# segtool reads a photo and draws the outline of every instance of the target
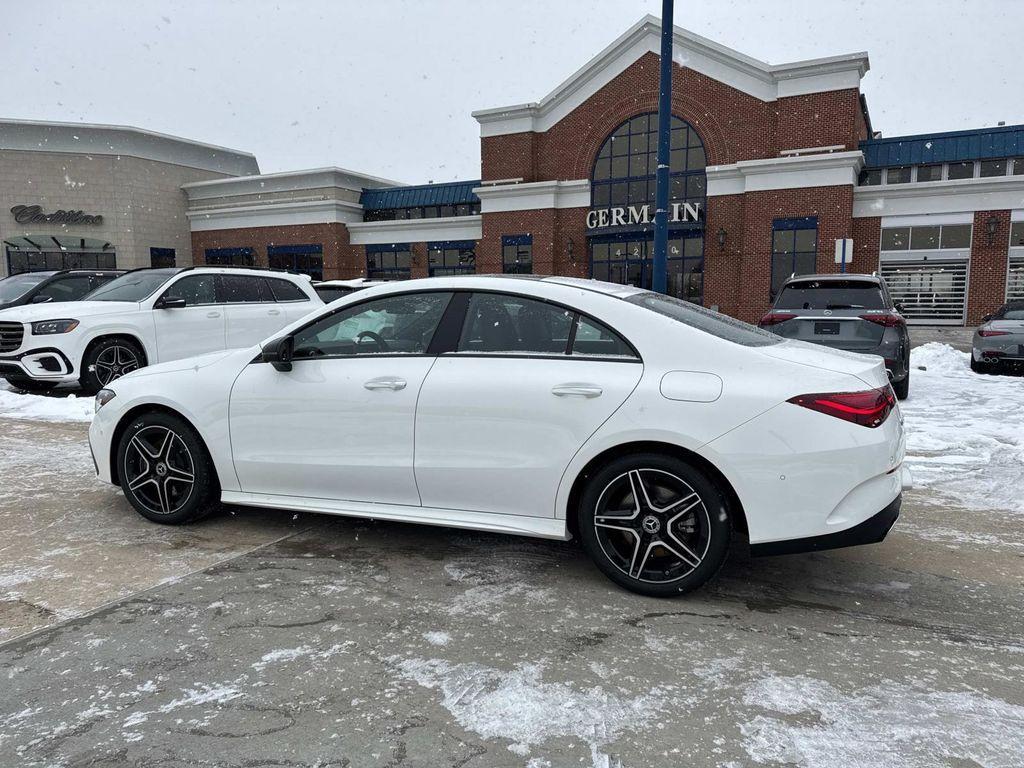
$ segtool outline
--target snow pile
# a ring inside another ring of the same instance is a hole
[[[49,395],[36,395],[13,390],[5,380],[0,379],[0,418],[9,418],[30,420],[91,422],[94,412],[94,398],[84,396],[80,397],[73,394],[64,395],[60,393]]]
[[[740,725],[744,747],[751,759],[761,764],[794,764],[809,768],[830,768],[834,766],[887,766],[891,768],[930,768],[941,765],[965,764],[1004,768],[1019,765],[1018,758],[1024,751],[1024,708],[978,692],[931,691],[889,681],[848,695],[826,682],[804,676],[764,678],[747,687],[743,704],[762,708],[786,717],[757,716]]]
[[[1012,376],[989,376],[976,374],[969,369],[969,354],[960,352],[945,344],[932,342],[912,350],[910,398],[900,404],[907,429],[907,463],[913,473],[916,486],[931,489],[947,499],[968,508],[983,510],[996,509],[1024,513],[1024,406],[1024,379]]]
[[[589,745],[594,766],[606,766],[608,758],[598,748],[616,740],[622,732],[640,726],[655,717],[662,704],[656,693],[625,700],[598,687],[580,691],[567,684],[541,682],[541,665],[526,664],[507,672],[475,664],[451,664],[443,660],[406,659],[397,663],[402,676],[424,687],[441,691],[443,705],[463,727],[485,738],[505,738],[514,742],[508,747],[513,753],[526,756],[533,746],[554,738],[575,738]]]

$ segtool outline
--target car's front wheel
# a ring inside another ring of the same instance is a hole
[[[892,387],[896,396],[900,400],[906,400],[909,394],[910,376],[909,368],[904,378],[898,381],[893,382]]]
[[[686,593],[702,585],[715,575],[725,560],[731,535],[731,523],[725,498],[715,485],[701,470],[677,458],[659,454],[632,454],[612,461],[594,474],[583,493],[579,510],[579,532],[584,549],[604,574],[626,589],[649,596],[666,597]]]
[[[117,337],[108,337],[94,343],[86,352],[83,358],[79,384],[86,393],[94,394],[118,378],[145,365],[145,359],[142,349],[133,340]]]
[[[204,445],[195,430],[182,419],[168,413],[150,412],[134,418],[122,435],[117,449],[117,469],[121,487],[127,499],[140,514],[152,521],[165,524],[182,524],[202,517],[216,508],[219,488],[214,468]]]

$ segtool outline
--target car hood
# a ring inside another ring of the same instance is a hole
[[[0,311],[0,320],[4,321],[25,322],[33,322],[57,319],[78,319],[85,317],[127,313],[139,310],[139,304],[134,302],[79,301],[77,302],[62,302],[20,306]]]
[[[882,387],[889,383],[883,360],[880,356],[850,352],[801,341],[788,340],[782,343],[757,349],[764,355],[780,360],[830,371],[852,375],[872,387]]]
[[[190,370],[197,371],[215,364],[229,356],[244,352],[250,357],[254,356],[254,351],[233,349],[213,352],[201,355],[167,362],[141,368],[123,377],[124,380],[133,380],[154,375]],[[116,388],[116,383],[111,385]]]

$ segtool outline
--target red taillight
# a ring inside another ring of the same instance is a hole
[[[764,327],[777,324],[796,318],[798,316],[792,313],[778,312],[769,312],[762,317],[759,322],[759,327]]]
[[[980,336],[985,337],[989,337],[1006,335],[1010,335],[1011,332],[1007,331],[993,330],[979,330],[978,332]]]
[[[889,387],[859,392],[806,394],[790,398],[788,402],[870,428],[875,428],[882,424],[888,416],[896,402],[895,397]]]
[[[863,320],[887,327],[897,327],[905,324],[905,320],[898,314],[885,313],[883,314],[865,314],[858,316]]]

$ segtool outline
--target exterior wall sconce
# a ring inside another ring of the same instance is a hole
[[[723,250],[726,242],[727,237],[727,233],[725,229],[720,227],[717,233],[717,239],[720,250]]]
[[[991,215],[986,222],[987,245],[993,245],[995,236],[1000,222],[999,217],[995,215]]]

